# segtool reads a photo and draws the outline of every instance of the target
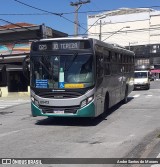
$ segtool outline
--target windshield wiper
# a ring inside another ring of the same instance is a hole
[[[71,62],[68,66],[68,67],[64,69],[64,71],[68,71],[74,62],[78,55],[78,52],[75,52],[74,55],[74,57]]]
[[[39,63],[40,61],[40,63],[44,68],[47,72],[49,75],[50,73],[48,69],[47,69],[44,63],[40,60]]]

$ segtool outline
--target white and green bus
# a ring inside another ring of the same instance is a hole
[[[33,116],[62,117],[96,117],[108,111],[108,108],[122,101],[126,103],[128,94],[134,89],[134,53],[122,47],[107,43],[91,38],[55,38],[53,39],[45,39],[38,41],[32,43],[30,57],[30,77],[31,99],[31,108]]]

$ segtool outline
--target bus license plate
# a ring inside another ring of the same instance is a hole
[[[64,114],[64,110],[54,110],[53,112],[56,114]]]

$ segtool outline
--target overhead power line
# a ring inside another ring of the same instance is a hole
[[[57,16],[58,16],[74,24],[76,24],[74,22],[67,18],[63,16],[63,13],[55,13],[42,9],[32,6],[28,4],[22,2],[18,0],[14,0],[14,1],[19,3],[23,5],[31,8],[34,9],[44,12]],[[87,30],[85,28],[78,24],[78,26],[85,30]]]
[[[13,0],[21,4],[29,7],[34,9],[48,13],[58,16],[60,16],[60,17],[64,14],[62,13],[56,13],[50,12],[46,10],[35,7],[28,4],[22,2],[18,0]]]
[[[118,33],[115,34],[119,34],[126,33],[126,32],[127,31],[127,33],[138,33],[151,31],[160,30],[160,26],[153,28],[146,28],[136,29],[128,30],[123,30],[118,32],[117,31],[113,31],[107,32],[108,31],[104,32],[103,30],[102,35],[110,35],[116,32]],[[89,32],[89,36],[99,36],[99,33],[92,33],[94,32],[90,33]],[[82,34],[78,34],[81,35],[88,35],[88,34],[84,33]],[[69,36],[75,36],[73,34]]]
[[[44,12],[46,13],[1,13],[0,15],[23,15],[21,16],[26,15],[54,15],[52,13],[48,13]],[[85,14],[92,13],[107,12],[116,10],[118,9],[106,10],[108,9],[104,9],[100,10],[94,10],[82,11],[78,11],[78,14]],[[76,12],[68,12],[60,13],[56,12],[55,14],[60,15],[66,15],[73,14]],[[146,7],[136,7],[139,8],[160,8],[160,6],[148,6]]]
[[[10,15],[12,16],[13,15],[21,16],[28,15],[51,15],[53,14],[45,13],[0,13],[0,15],[5,15],[3,16],[7,15],[11,16]]]

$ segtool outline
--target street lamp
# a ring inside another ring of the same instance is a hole
[[[104,41],[109,38],[115,34],[119,32],[123,29],[126,28],[130,28],[130,26],[125,26],[127,27],[123,27],[117,31],[113,33],[109,36],[102,41]]]
[[[102,19],[101,21],[102,17],[100,20],[100,28],[99,39],[101,42],[102,32]]]

